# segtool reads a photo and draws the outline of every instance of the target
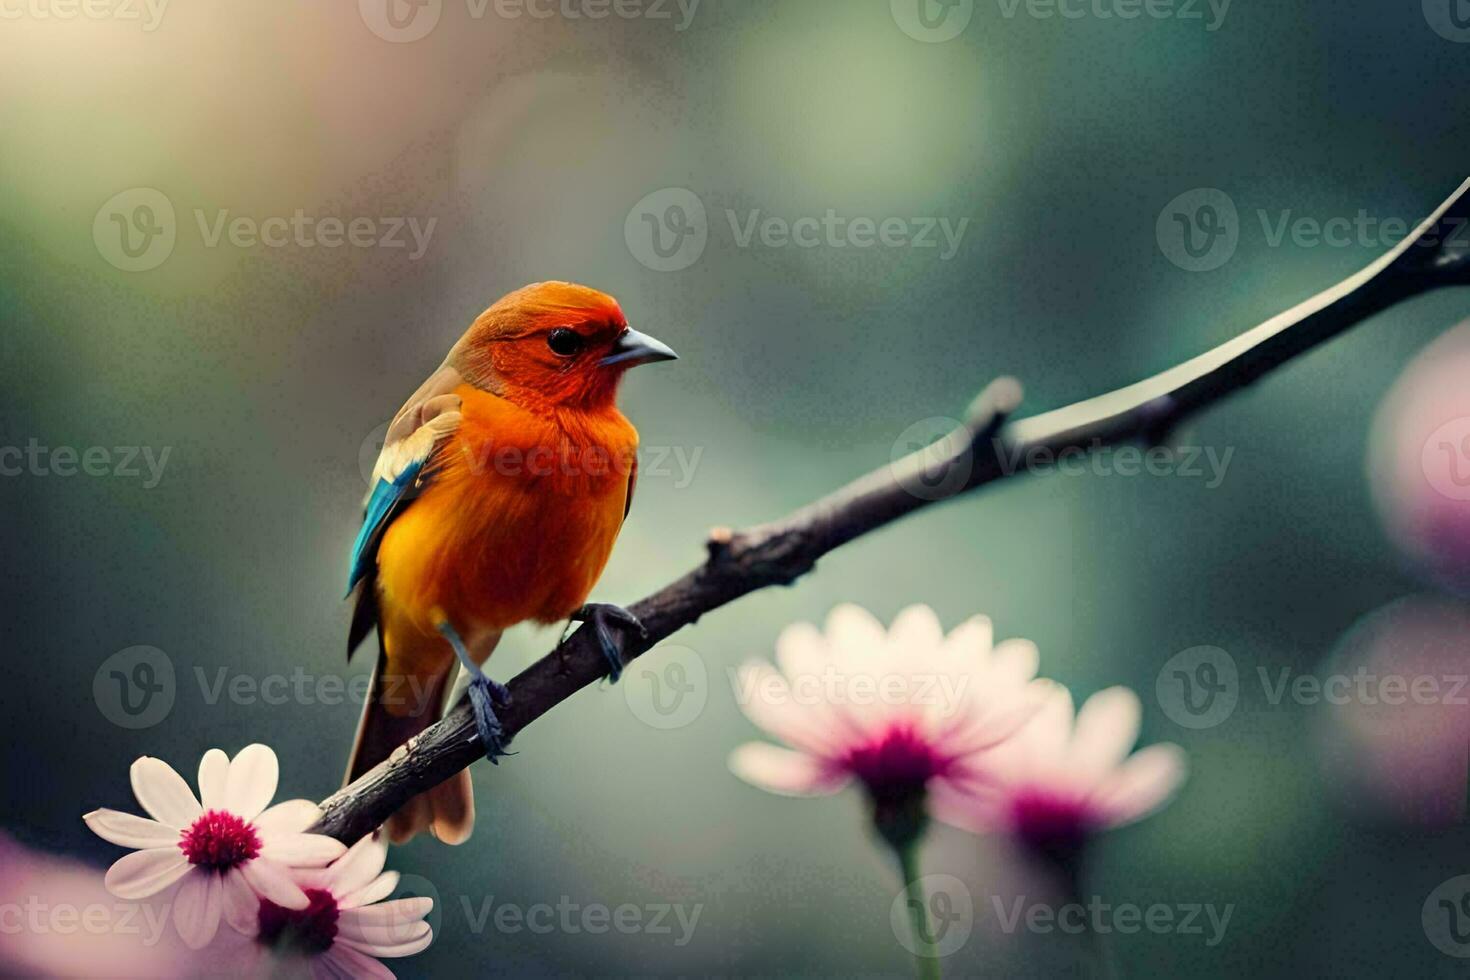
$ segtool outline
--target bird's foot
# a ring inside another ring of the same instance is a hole
[[[614,629],[630,629],[644,639],[648,636],[647,630],[635,615],[625,608],[613,604],[601,603],[588,603],[570,616],[568,630],[571,623],[581,622],[593,629],[601,652],[608,665],[608,677],[615,684],[620,677],[624,666],[619,646],[613,635]],[[558,649],[565,665],[565,648],[566,634]]]
[[[485,749],[487,759],[493,764],[498,764],[498,759],[511,754],[507,749],[510,739],[505,733],[495,709],[507,706],[511,701],[510,691],[506,686],[488,677],[470,657],[462,639],[449,621],[441,616],[436,624],[436,628],[450,644],[460,662],[470,677],[467,692],[476,724],[477,732]]]

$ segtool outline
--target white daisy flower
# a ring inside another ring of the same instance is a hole
[[[431,897],[416,897],[384,901],[400,883],[397,871],[383,871],[388,846],[380,835],[369,834],[328,867],[292,870],[291,875],[309,900],[305,908],[286,908],[269,900],[261,901],[253,928],[257,957],[273,955],[272,974],[294,975],[308,971],[313,980],[393,980],[395,974],[377,959],[407,956],[420,952],[432,942],[432,930],[425,918],[434,906]]]
[[[238,930],[252,930],[262,899],[288,908],[305,909],[310,901],[287,869],[325,865],[344,853],[346,847],[330,837],[305,832],[321,815],[319,808],[308,800],[291,800],[266,809],[278,786],[278,761],[270,747],[252,743],[231,759],[221,750],[212,748],[201,760],[198,778],[200,797],[196,797],[182,777],[164,761],[146,756],[134,761],[129,774],[136,799],[153,819],[108,809],[95,810],[83,818],[94,833],[112,843],[136,849],[110,866],[103,883],[118,898],[141,901],[178,883],[169,913],[182,940],[192,948],[202,948],[214,938],[222,917]]]
[[[986,779],[936,796],[936,814],[944,821],[976,832],[1008,832],[1036,851],[1058,858],[1070,858],[1097,833],[1140,820],[1167,804],[1185,779],[1188,762],[1181,747],[1163,742],[1132,752],[1139,733],[1141,706],[1135,692],[1119,686],[1093,694],[1075,713],[1071,694],[1060,684],[1051,691],[1042,709],[1016,734],[985,757]]]
[[[777,640],[776,667],[757,661],[746,664],[739,673],[738,701],[752,722],[791,748],[756,741],[739,747],[730,758],[730,768],[741,778],[773,793],[800,796],[830,794],[855,781],[867,792],[880,828],[921,813],[929,792],[964,792],[984,776],[984,758],[1029,719],[1053,684],[1035,679],[1039,660],[1036,645],[1021,639],[994,644],[990,620],[975,616],[946,635],[934,611],[919,604],[900,612],[889,630],[859,605],[845,604],[832,609],[823,632],[805,622],[788,627]]]

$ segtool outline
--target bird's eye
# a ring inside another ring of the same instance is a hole
[[[582,337],[573,329],[561,328],[552,331],[547,339],[548,346],[555,354],[565,357],[573,356],[581,350],[584,342]]]

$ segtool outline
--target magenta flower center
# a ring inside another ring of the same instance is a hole
[[[861,782],[876,802],[898,802],[922,796],[930,779],[944,774],[951,764],[950,758],[936,751],[929,741],[921,737],[908,726],[889,728],[879,739],[849,751],[841,765]]]
[[[1022,790],[1013,797],[1011,803],[1012,816],[1017,835],[1032,848],[1061,857],[1083,846],[1097,825],[1093,812],[1085,799],[1056,793],[1033,790]]]
[[[339,909],[332,893],[322,889],[306,888],[305,893],[309,901],[308,908],[297,910],[287,909],[261,898],[258,916],[259,931],[257,939],[260,943],[284,952],[296,952],[308,955],[320,954],[331,948],[338,930]]]
[[[217,871],[226,871],[258,856],[260,849],[260,840],[252,826],[236,815],[224,811],[208,810],[182,834],[179,844],[190,863]]]

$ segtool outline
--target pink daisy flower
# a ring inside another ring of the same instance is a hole
[[[292,878],[303,890],[310,904],[303,908],[285,908],[263,897],[249,933],[255,938],[256,957],[276,956],[272,974],[306,972],[315,980],[393,980],[395,974],[378,959],[409,956],[424,950],[433,940],[432,930],[425,918],[434,906],[432,898],[418,897],[384,901],[399,884],[399,872],[383,870],[388,848],[380,835],[369,834],[326,868],[292,870]]]
[[[220,749],[212,749],[202,757],[198,773],[199,798],[173,768],[155,757],[141,757],[129,770],[134,794],[151,819],[109,809],[98,809],[83,817],[89,828],[108,842],[137,849],[112,864],[103,882],[113,896],[130,900],[146,899],[178,884],[169,913],[180,936],[190,948],[202,948],[214,938],[222,917],[237,929],[252,927],[261,898],[292,908],[306,908],[310,900],[288,873],[289,866],[324,866],[347,849],[333,838],[304,832],[320,818],[320,809],[308,800],[291,800],[266,809],[278,786],[278,761],[271,748],[253,743],[231,759]]]
[[[1130,755],[1138,736],[1141,711],[1138,697],[1128,688],[1116,687],[1093,694],[1075,715],[1071,696],[1065,687],[1055,686],[1042,707],[1014,736],[985,757],[986,780],[936,794],[935,813],[943,821],[977,832],[1006,831],[1044,855],[1063,860],[1072,859],[1095,833],[1138,821],[1165,805],[1184,780],[1187,766],[1184,751],[1174,744],[1158,743]]]
[[[791,748],[756,741],[737,748],[728,764],[740,778],[771,792],[795,796],[833,793],[856,780],[873,803],[875,822],[887,838],[911,839],[923,828],[925,799],[930,791],[962,792],[983,776],[982,756],[1017,730],[1036,709],[1049,682],[1034,680],[1039,663],[1035,645],[1020,639],[993,645],[991,622],[976,616],[945,635],[934,611],[920,604],[901,611],[888,630],[866,610],[848,603],[830,612],[824,633],[808,623],[792,625],[777,638],[776,668],[764,662],[748,662],[738,673],[738,700],[750,721]]]

